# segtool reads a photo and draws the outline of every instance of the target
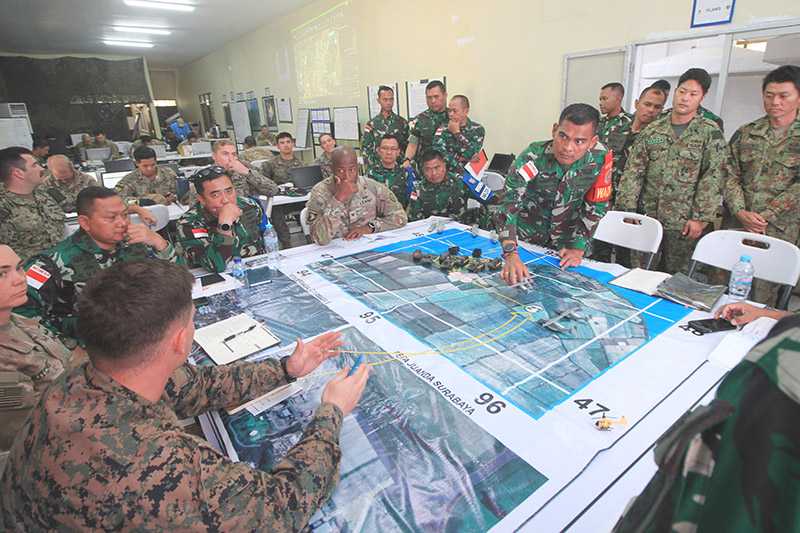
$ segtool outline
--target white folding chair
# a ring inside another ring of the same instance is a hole
[[[800,278],[800,249],[792,243],[776,238],[749,232],[730,230],[720,230],[711,232],[699,240],[693,253],[689,267],[689,276],[694,273],[698,262],[729,271],[731,271],[742,255],[750,256],[755,278],[782,285],[777,307],[781,309],[787,309],[792,289]]]
[[[663,236],[663,229],[661,223],[657,220],[648,216],[636,213],[612,210],[607,212],[595,229],[593,239],[648,254],[649,255],[644,268],[649,269],[658,250]]]
[[[302,230],[305,236],[308,237],[310,236],[310,226],[307,220],[307,214],[308,208],[304,207],[300,213],[300,222]]]
[[[169,210],[167,206],[158,204],[144,207],[151,212],[156,219],[155,225],[150,227],[154,231],[159,231],[165,227],[166,227],[169,222]],[[143,223],[138,214],[133,214],[129,216],[131,223],[139,224]]]

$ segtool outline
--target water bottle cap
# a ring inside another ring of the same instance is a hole
[[[268,221],[268,223],[267,221],[264,227],[264,230],[271,229],[273,228],[272,224]]]
[[[740,261],[745,262],[751,262],[751,257],[748,255],[743,255],[741,256],[740,257]]]
[[[238,263],[242,262],[242,258],[238,256],[234,256],[233,259],[234,263]]]

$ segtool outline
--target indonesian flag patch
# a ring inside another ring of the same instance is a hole
[[[37,264],[33,264],[26,273],[27,285],[37,290],[45,284],[51,276],[49,272],[42,268]]]
[[[585,196],[586,201],[593,203],[606,202],[611,198],[612,192],[612,181],[613,151],[607,151],[603,164],[597,178],[592,186],[587,192]]]
[[[204,228],[192,228],[192,234],[194,238],[208,238],[209,234],[208,235],[208,230]]]
[[[538,169],[535,165],[533,161],[528,161],[522,166],[518,170],[519,175],[527,182],[529,181],[538,175]]]

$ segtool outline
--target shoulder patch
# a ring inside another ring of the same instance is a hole
[[[37,264],[33,264],[26,272],[26,277],[27,285],[36,290],[40,289],[51,277],[51,273],[46,270]]]
[[[607,202],[611,197],[612,191],[612,183],[611,179],[613,163],[613,152],[606,152],[604,160],[598,176],[592,186],[587,192],[585,196],[586,201],[593,203]]]
[[[527,182],[534,178],[538,175],[539,171],[535,164],[533,160],[529,160],[520,167],[516,172]]]

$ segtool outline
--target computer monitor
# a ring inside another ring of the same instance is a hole
[[[105,172],[109,173],[112,172],[121,172],[126,171],[128,172],[134,170],[135,166],[134,161],[129,158],[110,160],[104,161]]]
[[[69,136],[71,141],[71,145],[74,146],[80,143],[82,140],[83,135],[88,135],[88,133],[70,133]]]
[[[194,155],[203,154],[207,154],[211,153],[211,143],[207,141],[200,141],[192,143],[192,154]]]
[[[298,167],[289,169],[289,181],[291,181],[296,189],[309,190],[323,179],[321,167],[317,165],[310,166]]]
[[[86,148],[87,156],[87,160],[94,161],[96,160],[103,161],[107,160],[111,158],[111,147],[105,147],[101,148]]]
[[[165,145],[157,144],[151,144],[150,147],[155,151],[157,159],[158,158],[165,158],[167,155],[167,148]]]
[[[515,158],[514,154],[506,154],[496,153],[493,157],[487,169],[487,170],[499,173],[504,176],[508,173]]]

